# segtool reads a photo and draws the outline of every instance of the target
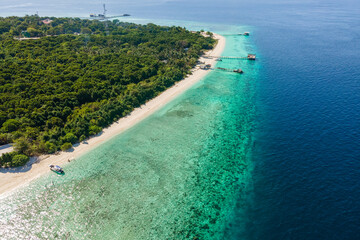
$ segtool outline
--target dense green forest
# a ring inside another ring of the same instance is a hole
[[[102,129],[171,86],[186,76],[204,50],[212,48],[215,43],[213,38],[202,36],[199,32],[193,33],[181,27],[163,27],[152,24],[142,25],[112,21],[83,20],[76,18],[52,18],[46,25],[39,16],[28,16],[24,17],[14,17],[0,18],[0,144],[14,143],[15,153],[3,155],[0,159],[0,166],[17,166],[25,163],[25,157],[45,153],[53,153],[60,150],[66,150],[74,144],[102,131]],[[39,39],[18,40],[19,37],[39,37]]]

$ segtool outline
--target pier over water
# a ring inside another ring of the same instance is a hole
[[[243,57],[227,56],[207,56],[207,58],[211,58],[224,59],[239,59],[256,60],[256,54],[248,54],[248,56],[247,57]]]

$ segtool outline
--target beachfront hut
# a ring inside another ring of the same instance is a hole
[[[200,69],[207,70],[211,69],[211,64],[202,64],[201,66],[200,64]]]
[[[255,60],[256,59],[256,55],[254,54],[248,54],[248,57],[247,55],[248,60]]]

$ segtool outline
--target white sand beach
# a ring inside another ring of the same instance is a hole
[[[13,146],[11,144],[8,144],[0,146],[0,156],[5,153],[8,153],[13,151]]]
[[[104,130],[101,135],[93,137],[75,146],[72,152],[61,152],[55,155],[44,155],[36,159],[31,160],[27,166],[16,169],[0,169],[0,196],[7,194],[16,189],[29,183],[44,174],[50,171],[48,166],[51,164],[63,165],[69,162],[69,160],[75,159],[96,147],[100,144],[121,133],[130,128],[141,121],[184,92],[207,75],[211,70],[203,70],[198,68],[194,68],[191,75],[184,79],[165,91],[161,94],[135,110],[128,116],[120,119]],[[214,33],[214,38],[218,39],[218,43],[214,49],[207,52],[200,60],[206,64],[215,64],[215,58],[206,58],[206,56],[220,56],[225,47],[225,37]]]

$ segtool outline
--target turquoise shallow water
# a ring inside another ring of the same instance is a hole
[[[163,182],[188,194],[176,199],[174,190],[165,197],[158,187],[156,206],[150,208],[145,206],[145,200],[135,200],[144,211],[122,216],[108,208],[124,206],[124,200],[115,200],[111,197],[102,199],[93,193],[98,181],[88,181],[101,172],[105,180],[108,172],[96,157],[87,159],[89,163],[81,173],[74,164],[87,164],[86,156],[66,168],[74,172],[70,178],[70,171],[65,178],[45,177],[32,186],[33,193],[21,193],[0,202],[0,236],[34,236],[42,227],[49,236],[49,228],[59,228],[67,234],[76,234],[76,229],[82,230],[74,238],[83,238],[85,224],[91,222],[93,226],[88,236],[113,235],[125,232],[116,227],[127,226],[125,222],[138,221],[142,215],[151,216],[153,227],[142,225],[126,228],[146,238],[186,238],[187,234],[205,239],[311,239],[360,239],[359,221],[360,177],[360,108],[360,27],[359,0],[307,0],[245,1],[227,0],[223,1],[207,0],[148,1],[135,0],[131,1],[106,1],[108,15],[128,13],[135,17],[190,20],[209,24],[177,21],[155,21],[163,25],[179,25],[225,33],[250,31],[252,35],[247,40],[228,37],[227,55],[242,55],[242,51],[258,53],[257,63],[223,62],[218,64],[232,66],[240,64],[246,73],[238,78],[228,73],[215,73],[168,107],[181,106],[186,109],[183,101],[187,98],[190,106],[200,102],[193,117],[182,117],[182,124],[177,123],[177,136],[185,141],[176,145],[176,154],[182,153],[180,160],[184,162],[192,152],[199,166],[188,162],[179,166],[191,166],[188,171],[200,177],[201,182],[196,182],[180,168],[164,171],[175,175],[162,175]],[[1,0],[0,16],[34,14],[37,10],[41,16],[88,16],[89,12],[101,13],[100,1],[66,0],[60,1],[24,0]],[[163,156],[151,157],[154,162],[153,169],[167,166],[175,159],[168,157],[175,151],[169,138],[165,143],[150,145]],[[47,208],[35,202],[45,199],[50,209],[68,204],[70,209],[59,208],[65,214],[60,217],[53,212],[46,214],[31,216],[32,212],[46,212]],[[228,144],[235,142],[242,146],[247,146],[244,136],[249,136],[249,141],[254,143],[244,151],[233,147],[223,147],[220,142]],[[51,194],[41,190],[52,182],[59,185],[64,193],[56,192]],[[173,121],[155,114],[149,121],[157,118],[164,129]],[[120,185],[126,193],[133,193],[125,186],[133,184],[135,180],[127,176]],[[204,113],[202,107],[211,105],[217,98],[219,111],[209,108],[209,115]],[[115,154],[117,158],[112,161],[105,157],[101,160],[110,164],[118,162],[121,167],[126,162]],[[137,128],[143,139],[150,133],[139,125]],[[232,161],[243,165],[243,169],[226,167]],[[140,179],[147,183],[152,174],[143,172]],[[86,192],[72,189],[69,183],[87,188]],[[93,200],[90,205],[80,211],[74,207]],[[192,124],[196,117],[201,125],[195,133]],[[223,177],[212,173],[208,174],[204,169],[216,169]],[[216,223],[210,222],[212,214],[219,214]],[[209,155],[198,155],[208,145]],[[170,223],[176,218],[178,223],[187,223],[182,226]],[[128,171],[135,175],[134,167],[126,166]],[[114,180],[108,179],[112,185],[119,179],[111,175]],[[125,147],[120,145],[124,151],[130,151],[129,144]],[[108,184],[103,189],[114,191]],[[218,206],[211,207],[212,202],[219,202]],[[235,157],[226,159],[227,152]],[[76,176],[81,184],[71,179]],[[230,127],[236,117],[239,121]],[[169,202],[160,201],[160,195]],[[230,141],[221,140],[226,135]],[[256,109],[253,104],[255,91]],[[164,110],[164,117],[171,113]],[[148,20],[136,20],[144,24]],[[216,161],[210,157],[210,153],[216,157]],[[174,225],[177,233],[171,233]],[[200,143],[195,147],[189,143]]]
[[[55,238],[56,232],[73,239],[100,238],[109,239],[121,234],[129,238],[160,239],[169,238],[182,239],[195,235],[202,239],[355,239],[360,239],[359,223],[360,173],[360,114],[359,110],[360,96],[360,27],[359,0],[326,0],[226,1],[204,0],[151,1],[133,0],[129,1],[105,1],[109,16],[127,12],[134,17],[172,19],[172,21],[154,21],[163,25],[179,25],[225,33],[251,31],[251,37],[245,40],[228,37],[227,56],[255,51],[259,57],[256,63],[224,62],[218,64],[232,66],[240,64],[247,74],[238,77],[225,73],[214,73],[165,109],[122,136],[117,145],[123,150],[102,147],[67,166],[67,177],[46,176],[32,185],[30,189],[0,201],[0,239],[36,239]],[[33,14],[38,11],[41,16],[73,16],[84,17],[91,13],[101,13],[100,1],[68,0],[59,1],[26,0],[1,0],[0,16]],[[51,187],[52,181],[60,191],[46,190],[45,186]],[[136,145],[140,140],[144,147],[140,153]],[[150,135],[160,139],[151,144]],[[188,20],[197,22],[174,21],[174,19]],[[141,24],[149,21],[136,19]],[[209,107],[216,103],[219,109]],[[192,126],[196,119],[199,126]],[[239,147],[230,145],[237,142]],[[154,131],[150,126],[158,126]],[[81,170],[76,165],[85,166]],[[256,98],[256,110],[253,103]],[[159,129],[164,129],[161,135]]]
[[[258,63],[241,60],[225,60],[217,66],[244,69],[245,75],[218,71],[212,72],[204,79],[178,98],[133,128],[103,144],[80,158],[65,166],[66,176],[50,174],[41,178],[28,187],[0,200],[0,235],[6,239],[16,239],[20,238],[39,239],[67,238],[74,239],[212,239],[228,238],[226,230],[231,222],[233,211],[240,198],[246,198],[251,179],[251,164],[250,160],[255,112],[254,96]],[[255,50],[251,44],[251,37],[228,36],[226,49],[223,55],[242,56]],[[207,27],[199,23],[179,22],[172,22],[168,24],[186,25],[193,29],[203,28],[221,33],[241,32],[242,28],[220,25]]]

